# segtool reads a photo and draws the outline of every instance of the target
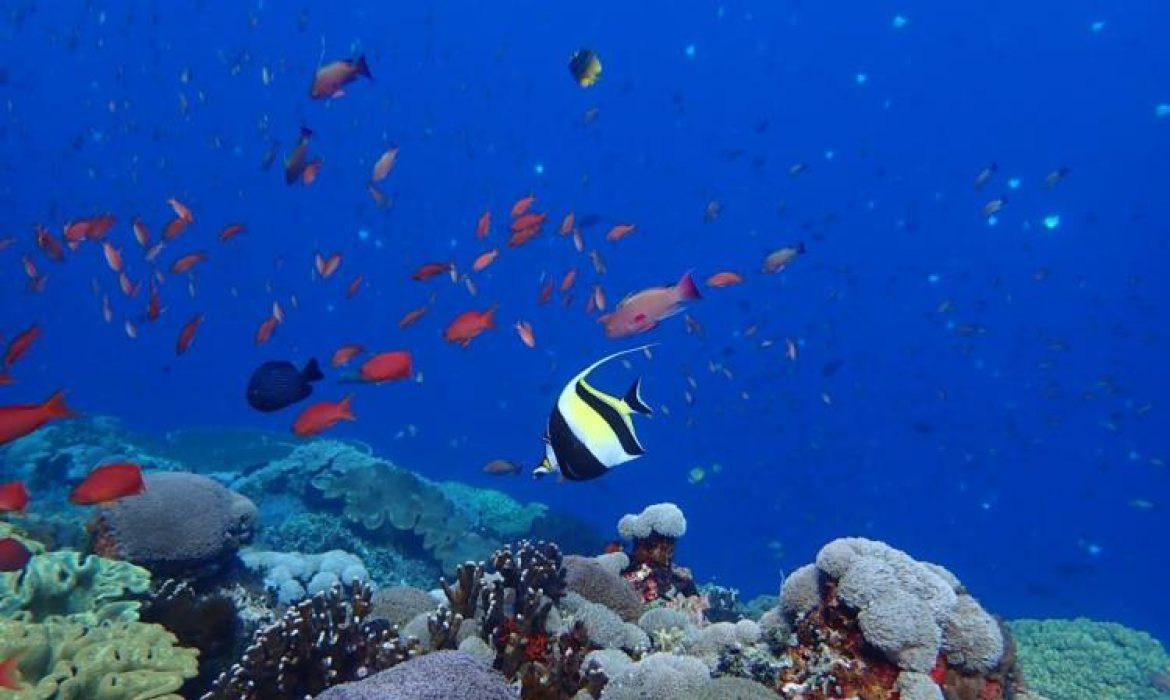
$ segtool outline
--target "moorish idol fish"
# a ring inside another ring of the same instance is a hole
[[[598,478],[614,467],[637,458],[646,453],[635,434],[631,418],[634,413],[649,415],[653,412],[640,395],[641,379],[636,379],[623,398],[610,395],[592,386],[587,380],[588,375],[599,366],[617,357],[644,350],[652,345],[646,345],[611,354],[592,364],[572,378],[562,391],[551,413],[544,437],[545,455],[541,463],[533,470],[533,476],[538,478],[558,471],[567,480],[580,481]]]

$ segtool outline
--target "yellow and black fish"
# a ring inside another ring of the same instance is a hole
[[[558,472],[567,480],[580,481],[598,478],[614,467],[639,457],[646,452],[636,437],[631,417],[635,413],[648,415],[653,412],[640,395],[641,378],[635,381],[623,398],[610,395],[592,386],[587,380],[589,374],[599,366],[617,357],[644,350],[648,345],[612,354],[592,364],[573,378],[562,391],[551,413],[544,438],[546,456],[533,472],[535,478]]]
[[[593,50],[586,48],[581,48],[571,56],[568,67],[575,81],[582,87],[589,87],[595,84],[602,74],[602,67],[599,57]]]

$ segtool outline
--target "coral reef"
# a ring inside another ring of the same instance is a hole
[[[215,575],[233,560],[238,547],[250,541],[256,524],[257,509],[250,500],[203,476],[186,472],[160,472],[145,475],[146,490],[143,494],[123,499],[100,509],[92,525],[95,551],[111,558],[122,559],[141,565],[162,576],[194,577]]]
[[[681,510],[671,502],[650,505],[638,514],[628,514],[622,517],[618,524],[618,531],[622,538],[633,540],[633,548],[628,565],[622,574],[642,596],[644,602],[669,601],[679,597],[690,597],[699,595],[691,571],[674,563],[674,558],[677,542],[686,532],[686,520]]]
[[[318,696],[316,700],[435,700],[439,698],[458,698],[472,700],[515,700],[516,697],[503,677],[468,654],[457,651],[440,651],[413,659],[363,680],[334,687]]]
[[[182,468],[181,464],[159,456],[153,448],[155,444],[146,436],[130,433],[118,419],[105,416],[95,416],[54,423],[5,446],[0,455],[6,468],[16,475],[26,475],[30,485],[40,492],[55,487],[63,481],[80,480],[97,464],[119,461],[132,461],[154,470],[177,470]]]
[[[106,621],[94,624],[69,618],[55,617],[42,622],[0,620],[0,658],[17,657],[25,688],[3,696],[15,700],[70,700],[84,698],[98,700],[183,700],[177,693],[186,679],[196,676],[198,652],[175,646],[176,638],[161,626],[133,621]]]
[[[422,652],[417,640],[400,639],[396,630],[383,623],[368,621],[372,591],[358,581],[347,594],[339,585],[326,593],[321,593],[290,608],[280,620],[258,631],[238,662],[220,676],[202,700],[267,700],[286,697],[300,698],[317,694],[332,686],[362,678],[371,673],[386,669]]]
[[[564,558],[567,589],[590,601],[605,606],[615,612],[626,622],[636,622],[645,611],[646,607],[640,594],[621,576],[597,558],[569,555]]]
[[[1170,700],[1170,688],[1158,683],[1159,674],[1170,673],[1170,657],[1159,642],[1147,634],[1115,623],[1097,622],[1081,618],[1069,620],[1018,620],[1008,623],[1017,645],[1020,665],[1030,687],[1053,700],[1120,700],[1124,698],[1142,698],[1146,700]]]
[[[53,617],[74,616],[79,624],[136,620],[139,603],[126,597],[145,592],[150,584],[149,571],[125,562],[113,561],[96,556],[83,556],[71,550],[34,554],[23,572],[0,574],[0,617],[26,622],[41,622]]]
[[[474,487],[460,482],[447,481],[436,484],[447,499],[453,503],[457,512],[468,520],[473,528],[485,530],[504,540],[509,540],[526,535],[531,531],[533,523],[547,514],[548,510],[546,505],[539,503],[522,504],[501,491]]]
[[[373,594],[370,618],[384,620],[393,626],[402,627],[420,614],[427,614],[437,609],[438,603],[427,591],[408,586],[396,586],[380,589]]]
[[[700,660],[690,657],[664,653],[655,653],[626,668],[609,679],[600,696],[600,700],[642,700],[646,698],[686,698],[695,696],[709,681],[709,673],[705,664]]]
[[[261,577],[265,587],[281,605],[288,605],[309,596],[326,591],[337,585],[349,586],[356,580],[367,584],[371,579],[360,557],[341,550],[332,550],[319,554],[303,554],[295,552],[280,552],[249,550],[241,553],[240,557],[245,567]]]

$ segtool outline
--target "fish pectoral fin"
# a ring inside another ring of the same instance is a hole
[[[653,409],[648,406],[641,395],[641,379],[639,376],[633,383],[625,394],[624,401],[627,407],[633,411],[645,415],[653,415]]]

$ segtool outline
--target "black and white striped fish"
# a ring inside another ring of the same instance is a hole
[[[636,379],[622,399],[593,387],[586,379],[593,370],[612,359],[652,347],[647,345],[612,354],[592,364],[574,377],[563,389],[551,413],[544,438],[546,456],[533,472],[535,478],[558,472],[566,480],[582,481],[600,477],[613,467],[640,457],[646,452],[635,434],[632,417],[636,412],[648,416],[653,412],[640,395],[641,379]]]

